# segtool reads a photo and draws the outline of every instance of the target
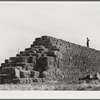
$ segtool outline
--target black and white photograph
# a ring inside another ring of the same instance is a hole
[[[8,1],[8,2],[0,2],[0,91],[29,91],[68,91],[100,91],[100,2],[80,2],[71,1],[73,2],[68,1],[64,2],[56,1],[52,2],[48,1],[48,2],[44,1],[22,2],[17,1],[15,2]]]

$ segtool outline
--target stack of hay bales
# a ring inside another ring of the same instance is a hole
[[[9,74],[12,79],[15,77],[20,78],[34,78],[35,81],[41,80],[36,78],[46,78],[52,80],[59,80],[63,79],[68,80],[76,80],[76,82],[78,78],[86,76],[87,74],[96,73],[98,70],[98,73],[100,73],[100,67],[99,69],[100,63],[99,64],[100,58],[100,51],[99,51],[85,47],[68,42],[64,41],[65,40],[58,39],[51,37],[47,36],[43,36],[39,38],[36,38],[31,47],[25,49],[25,51],[21,51],[16,57],[10,57],[10,58],[8,61],[6,58],[5,63],[2,63],[1,66],[0,74],[5,74],[9,76]],[[96,80],[100,78],[99,74],[97,74],[94,76]]]
[[[2,81],[3,84],[7,83],[11,83],[12,81],[12,79],[16,78],[20,78],[20,72],[17,68],[11,67],[2,67],[1,71],[0,69],[1,74],[0,72],[0,77]]]

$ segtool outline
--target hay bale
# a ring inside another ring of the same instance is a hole
[[[2,84],[2,79],[0,79],[0,84]]]
[[[35,41],[41,41],[41,38],[35,38]]]
[[[26,84],[26,78],[20,78],[19,83],[22,84]]]
[[[39,59],[42,55],[42,53],[37,53],[37,59]]]
[[[15,66],[21,66],[22,67],[26,64],[23,62],[19,62],[15,64],[17,65]]]
[[[61,76],[62,72],[61,69],[57,68],[56,70],[56,74],[60,74]]]
[[[9,64],[9,60],[7,58],[5,61],[6,64]]]
[[[44,41],[49,39],[48,36],[43,36],[40,38]]]
[[[94,79],[96,79],[100,80],[100,74],[98,72],[94,75]]]
[[[47,65],[49,69],[52,68],[54,68],[56,61],[55,63],[55,58],[53,57],[47,57]]]
[[[33,78],[29,78],[28,83],[31,84],[33,83],[33,80],[32,82]]]
[[[31,84],[32,82],[32,78],[24,78],[21,80],[24,80],[20,83],[25,84]]]
[[[21,56],[19,55],[21,54],[16,54],[17,57]]]
[[[37,78],[33,78],[33,82],[38,82],[38,79]]]
[[[43,78],[45,78],[45,80],[52,80],[54,76],[53,73],[51,76],[51,72],[46,71],[43,71],[42,75],[43,73]]]
[[[25,70],[33,70],[33,65],[35,64],[31,63],[26,63],[21,67]]]
[[[7,78],[4,78],[3,80],[3,84],[7,84]]]
[[[15,70],[15,77],[20,78],[20,72],[16,67]]]
[[[49,49],[52,51],[60,51],[60,50],[57,46],[53,46]]]
[[[10,79],[9,78],[11,79],[16,78],[20,78],[20,72],[17,68],[9,67],[6,67],[2,68],[2,76],[4,74],[8,74],[10,76],[6,78]]]
[[[38,59],[36,65],[37,65],[35,69],[36,70],[40,71],[44,71],[48,69],[47,62],[48,64],[47,59],[47,57],[42,57]]]
[[[40,72],[46,71],[46,70],[54,68],[55,64],[55,59],[52,57],[40,57],[42,58],[38,59],[36,64],[37,66],[36,65],[35,70],[38,70]]]
[[[22,66],[16,66],[15,68],[19,69],[17,70],[22,70]]]
[[[20,54],[23,54],[24,52],[25,51],[20,51]]]
[[[33,54],[31,55],[36,57],[36,60],[40,58],[42,55],[42,53],[35,53],[37,54]]]
[[[20,78],[14,78],[13,80],[12,78],[12,83],[15,84],[19,84],[20,82]]]
[[[33,78],[33,82],[37,82],[41,83],[42,81],[42,79],[40,78]]]
[[[1,67],[7,67],[5,63],[1,63]]]
[[[10,60],[10,65],[15,66],[16,66],[17,63],[21,62],[25,62],[26,64],[28,57],[26,56],[20,56],[16,57],[11,57]]]
[[[31,71],[31,77],[36,78],[38,78],[40,73],[37,71]]]
[[[47,54],[47,56],[56,57],[56,52],[54,51],[48,51]]]
[[[93,78],[92,74],[88,74],[86,77],[86,79],[93,79]]]
[[[9,65],[9,60],[7,59],[6,58],[5,63],[1,63],[1,66],[4,67],[8,67]]]
[[[36,63],[36,56],[32,56],[28,58],[28,63]]]
[[[30,48],[25,48],[25,51],[30,51],[32,49]]]
[[[43,53],[48,51],[47,47],[46,49],[45,46],[41,45],[37,46],[38,50],[37,48],[37,53]]]
[[[46,79],[45,78],[41,78],[42,80],[42,82],[46,82]]]
[[[51,50],[47,52],[47,56],[55,57],[62,58],[62,53],[58,51],[53,51]]]
[[[16,57],[16,61],[19,62],[25,62],[26,64],[28,57],[24,56],[19,56],[21,57]]]
[[[43,71],[42,74],[43,74],[43,78],[45,78],[49,76],[49,73],[47,71]]]
[[[36,54],[37,52],[35,48],[31,48],[31,50],[29,52],[33,54]]]
[[[14,60],[15,62],[16,58],[17,57],[10,57],[10,60],[13,61]]]
[[[29,84],[29,79],[27,77],[26,82],[26,84]]]
[[[8,74],[13,77],[14,77],[15,73],[14,67],[2,67],[2,74]]]
[[[20,78],[29,78],[30,76],[30,71],[20,70]]]

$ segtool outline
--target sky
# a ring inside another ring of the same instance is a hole
[[[16,56],[18,48],[19,48],[20,51],[23,51],[31,45],[35,39],[35,38],[40,37],[44,35],[46,35],[58,38],[74,43],[84,46],[86,46],[86,38],[88,37],[90,40],[90,48],[94,48],[95,49],[100,50],[100,42],[99,44],[100,38],[100,2],[67,2],[46,2],[40,1],[42,2],[37,2],[33,1],[35,2],[0,2],[0,63],[3,63],[5,59],[9,59],[9,57],[13,57]]]

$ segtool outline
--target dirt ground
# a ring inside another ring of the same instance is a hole
[[[56,91],[60,91],[58,90],[62,91],[66,91],[68,90],[75,91],[99,91],[100,89],[100,83],[86,83],[74,84],[70,84],[63,82],[43,82],[45,83],[40,83],[26,84],[1,84],[0,86],[0,90],[45,90],[49,91],[47,90]]]

